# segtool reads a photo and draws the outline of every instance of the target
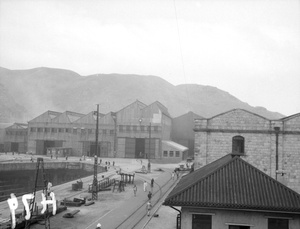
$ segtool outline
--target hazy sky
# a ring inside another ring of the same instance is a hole
[[[276,111],[288,116],[300,112],[300,0],[156,0],[42,0],[0,0],[0,66],[10,69],[26,69],[40,67],[48,67],[70,69],[84,76],[99,73],[113,73],[151,75],[156,75],[175,85],[189,83],[214,86],[228,92],[239,99],[253,106],[263,106],[272,111]]]

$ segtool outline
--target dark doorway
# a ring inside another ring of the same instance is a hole
[[[135,151],[135,157],[138,158],[145,158],[145,138],[136,138]]]
[[[39,155],[47,155],[47,148],[56,147],[62,147],[63,143],[63,141],[52,141],[36,140],[36,153]]]
[[[63,145],[63,141],[50,141],[46,140],[45,142],[44,140],[44,145],[43,154],[46,155],[47,153],[47,148],[54,147],[62,147]]]
[[[11,142],[11,151],[14,152],[18,152],[19,146],[20,145],[16,142]]]
[[[101,157],[102,156],[103,158],[103,155],[101,155],[101,146],[99,142],[98,141],[97,154],[96,151],[96,143],[91,143],[90,148],[90,152],[89,150],[90,155],[88,156],[92,156],[97,155],[97,157]]]

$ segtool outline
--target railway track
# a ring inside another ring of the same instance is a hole
[[[153,194],[152,198],[151,199],[152,205],[151,216],[147,216],[146,213],[146,209],[145,207],[148,200],[143,202],[135,211],[130,214],[128,218],[121,222],[116,228],[117,229],[122,229],[126,228],[137,229],[145,228],[145,227],[149,221],[150,221],[154,214],[158,210],[161,205],[162,202],[169,192],[175,185],[177,183],[172,181],[171,176],[171,171],[168,171],[170,178],[167,182],[162,185],[157,184],[159,183],[154,182],[154,184],[158,187],[159,187]],[[170,186],[169,187],[170,182],[173,182]]]

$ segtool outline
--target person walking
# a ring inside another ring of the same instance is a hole
[[[146,206],[147,216],[150,216],[150,212],[151,212],[152,205],[150,201],[149,200]]]
[[[143,184],[144,192],[148,191],[147,190],[147,183],[148,182],[144,181],[144,186]]]
[[[153,190],[154,183],[154,179],[152,177],[151,182],[151,189]]]
[[[137,186],[135,184],[133,187],[134,196],[136,196],[137,190]]]
[[[172,172],[172,180],[174,180],[174,176],[175,176],[174,172]]]
[[[101,229],[101,224],[99,222],[96,227],[96,229]]]
[[[148,196],[148,200],[151,201],[152,195],[151,191],[149,191]]]

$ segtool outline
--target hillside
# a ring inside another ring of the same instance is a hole
[[[191,84],[174,86],[161,78],[156,76],[125,75],[119,74],[99,74],[87,76],[81,76],[74,72],[68,70],[48,68],[43,67],[27,70],[9,70],[4,68],[0,68],[0,80],[1,84],[0,105],[2,112],[6,113],[11,115],[0,116],[0,122],[4,122],[27,121],[48,110],[63,111],[68,110],[83,113],[87,113],[96,108],[96,104],[100,103],[100,113],[106,113],[112,111],[117,111],[138,99],[145,104],[149,104],[157,100],[167,107],[172,117],[176,117],[191,111],[204,117],[211,117],[225,111],[236,108],[242,108],[271,119],[275,119],[283,117],[281,114],[269,111],[265,108],[261,107],[253,107],[226,92],[214,87]]]

